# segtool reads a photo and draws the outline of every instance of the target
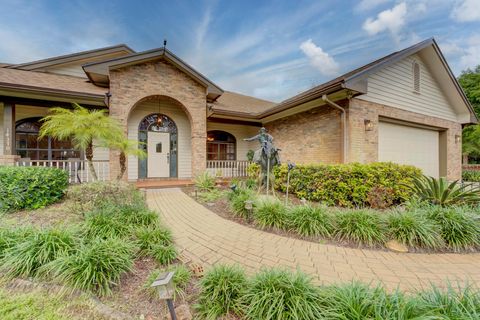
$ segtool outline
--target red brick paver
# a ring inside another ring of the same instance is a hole
[[[480,280],[480,254],[416,254],[412,253],[402,254],[392,252],[350,248],[316,243],[281,236],[253,229],[220,217],[195,201],[178,189],[147,190],[147,202],[151,208],[160,212],[163,222],[172,230],[176,244],[185,259],[203,265],[207,270],[209,266],[219,263],[243,265],[249,274],[265,267],[277,266],[300,270],[311,275],[318,284],[328,284],[356,280],[368,283],[381,283],[389,289],[399,288],[408,291],[429,287],[431,283],[443,288],[448,281],[454,284],[467,282],[479,288]]]

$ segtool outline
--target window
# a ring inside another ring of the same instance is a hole
[[[236,160],[236,140],[234,136],[229,133],[222,131],[209,131],[207,134],[207,160]]]
[[[413,88],[414,92],[420,93],[420,72],[421,72],[419,63],[415,61],[413,63]]]
[[[16,147],[16,154],[21,156],[23,158],[29,158],[32,160],[66,160],[70,158],[80,158],[80,153],[78,150],[74,150],[70,141],[59,141],[49,137],[45,137],[41,139],[38,139],[41,125],[38,118],[34,118],[18,121],[16,127],[15,139]]]

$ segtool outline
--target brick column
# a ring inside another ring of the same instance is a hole
[[[20,156],[16,155],[0,155],[0,166],[14,166],[16,162],[20,159]]]

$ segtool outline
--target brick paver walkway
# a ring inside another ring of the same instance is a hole
[[[392,252],[350,248],[316,243],[285,237],[253,229],[220,217],[195,201],[178,189],[147,190],[147,202],[152,209],[159,211],[165,224],[172,230],[176,244],[185,258],[201,265],[205,268],[218,263],[233,264],[237,263],[243,265],[250,274],[264,267],[282,266],[301,270],[311,275],[317,283],[326,284],[349,281],[353,279],[369,283],[381,283],[390,289],[398,288],[408,291],[427,287],[432,283],[443,288],[447,280],[454,283],[467,281],[479,288],[480,280],[480,254],[401,254]]]

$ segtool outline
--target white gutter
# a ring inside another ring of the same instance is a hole
[[[321,99],[329,105],[341,111],[342,132],[343,144],[342,157],[342,161],[343,163],[347,163],[348,159],[348,129],[346,121],[346,111],[345,109],[329,99],[328,99],[327,95],[324,94]]]

